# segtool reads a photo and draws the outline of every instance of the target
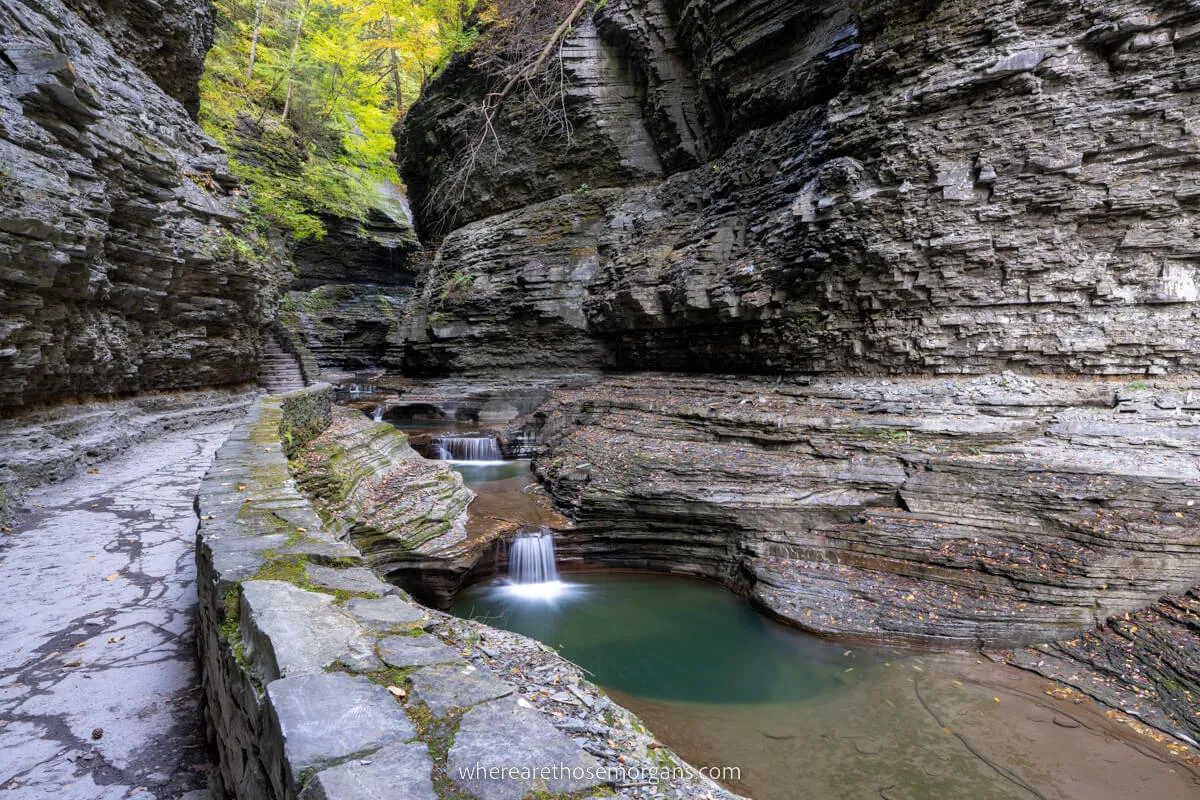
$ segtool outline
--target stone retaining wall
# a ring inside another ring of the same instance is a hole
[[[733,797],[658,745],[636,718],[607,699],[577,668],[536,642],[425,609],[363,567],[359,551],[324,530],[317,515],[295,488],[279,436],[300,408],[300,419],[317,419],[323,390],[318,387],[259,402],[220,450],[197,495],[198,639],[209,738],[220,758],[211,782],[215,797],[248,800],[340,800],[384,796],[431,800],[515,800],[536,791],[543,798],[614,795],[692,800]],[[615,784],[605,769],[618,765],[643,769],[669,767],[678,771],[664,780]],[[458,768],[481,766],[498,769],[569,766],[570,774],[505,774],[463,779]],[[513,664],[518,662],[538,671],[553,670],[562,698],[549,697]]]
[[[332,422],[332,386],[321,383],[282,396],[282,413],[279,426],[279,435],[289,455],[325,431]]]

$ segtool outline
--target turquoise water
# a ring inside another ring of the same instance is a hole
[[[462,475],[465,484],[472,486],[521,478],[526,485],[530,479],[530,460],[512,460],[500,462],[475,462],[455,461],[449,462],[452,468]]]
[[[737,767],[740,777],[724,781],[729,788],[758,800],[858,800],[883,797],[913,800],[1114,800],[1200,797],[1200,774],[1163,755],[1149,752],[1150,743],[1108,719],[1101,708],[1048,696],[1049,682],[970,654],[924,654],[855,646],[818,639],[765,619],[742,599],[714,584],[680,577],[642,574],[567,575],[568,589],[552,600],[515,597],[502,580],[472,587],[460,593],[452,612],[539,639],[594,674],[593,680],[641,718],[660,739],[695,766]],[[1055,720],[1074,719],[1079,727],[1064,727]]]
[[[553,600],[515,597],[497,582],[472,587],[459,594],[452,613],[527,635],[557,648],[566,657],[593,672],[595,682],[630,695],[654,699],[723,704],[799,700],[837,692],[843,685],[846,648],[789,630],[755,612],[746,602],[716,584],[681,577],[631,574],[572,575],[567,593]],[[868,653],[857,653],[856,663],[867,669]]]

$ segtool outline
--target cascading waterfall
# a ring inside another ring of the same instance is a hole
[[[435,458],[441,460],[476,462],[494,462],[503,461],[504,457],[496,438],[489,436],[437,436],[432,439],[431,446],[432,453]]]
[[[372,417],[373,421],[378,422],[383,422],[384,408],[383,406],[378,406],[374,411]]]
[[[513,543],[509,556],[509,571],[511,579],[519,585],[558,583],[553,537],[550,529],[544,526],[537,532],[528,532],[519,534]]]

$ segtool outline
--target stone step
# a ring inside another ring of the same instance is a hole
[[[285,350],[276,338],[272,337],[265,342],[264,351],[260,361],[257,385],[269,394],[279,394],[304,388],[305,384],[301,367],[295,356]]]

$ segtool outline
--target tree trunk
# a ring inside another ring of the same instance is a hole
[[[403,116],[403,94],[399,62],[395,47],[396,43],[390,13],[385,12],[385,20],[389,44],[390,64],[394,89],[394,98],[397,117]]]
[[[304,0],[301,9],[300,15],[297,21],[296,31],[287,66],[287,90],[285,102],[281,117],[283,122],[287,122],[293,96],[294,82],[292,73],[294,69],[299,47],[301,41],[304,24],[311,0]]]
[[[257,45],[259,39],[263,8],[266,0],[256,0],[252,35],[249,53],[249,62],[247,72],[247,82],[252,82],[256,57]]]

